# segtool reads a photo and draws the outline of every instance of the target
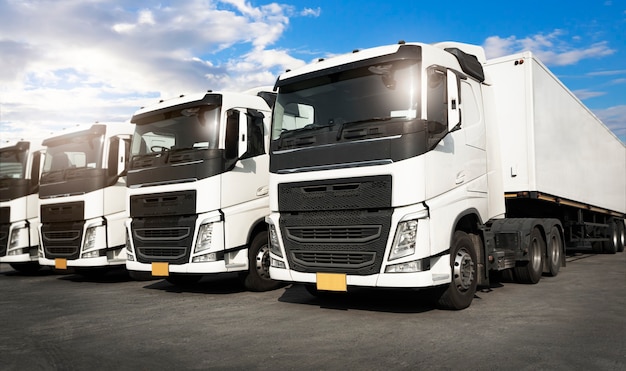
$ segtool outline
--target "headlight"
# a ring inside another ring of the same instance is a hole
[[[397,228],[396,233],[390,254],[389,261],[413,254],[415,251],[417,228],[418,223],[416,219],[399,223]]]
[[[85,234],[85,237],[83,247],[83,251],[93,249],[96,245],[96,227],[91,227],[89,228],[88,228]]]
[[[83,253],[81,254],[81,258],[95,258],[100,256],[100,250],[94,250],[97,246],[97,230],[98,226],[93,226],[86,229],[85,236],[83,246]]]
[[[9,245],[8,250],[8,255],[18,255],[24,253],[28,246],[28,227],[19,227],[13,229],[11,233]],[[24,248],[18,248],[22,246]]]
[[[132,247],[130,239],[130,236],[128,232],[128,229],[126,229],[125,232],[126,237],[125,240],[125,246],[128,253],[132,253]]]
[[[278,237],[276,229],[274,225],[273,224],[269,224],[269,238],[270,252],[273,254],[282,258],[283,256],[281,251]]]
[[[203,224],[199,227],[195,246],[194,253],[197,253],[208,249],[211,247],[212,233],[212,229],[213,223],[209,223],[207,224]]]

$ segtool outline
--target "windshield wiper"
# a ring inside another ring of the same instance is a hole
[[[402,118],[398,116],[385,116],[383,117],[373,117],[365,119],[358,120],[345,122],[341,123],[339,128],[337,132],[337,135],[336,140],[340,140],[342,136],[343,130],[347,127],[356,124],[364,123],[369,122],[375,122],[388,121],[394,118]]]

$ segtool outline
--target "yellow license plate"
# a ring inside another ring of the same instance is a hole
[[[67,259],[61,258],[56,258],[55,261],[55,269],[66,270],[67,268]]]
[[[316,273],[317,290],[334,291],[340,291],[347,292],[347,281],[346,274],[328,273]]]
[[[169,263],[163,262],[153,262],[152,265],[152,275],[155,276],[165,276],[165,277],[169,276]]]

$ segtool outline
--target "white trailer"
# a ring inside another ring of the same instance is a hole
[[[347,291],[350,286],[379,287],[432,288],[439,293],[438,303],[445,308],[461,309],[470,305],[478,285],[489,285],[490,271],[503,272],[521,282],[537,283],[543,274],[555,276],[564,263],[565,247],[588,248],[610,252],[623,251],[626,204],[626,147],[529,52],[488,61],[481,47],[451,42],[432,44],[403,43],[368,49],[314,63],[281,75],[276,82],[278,94],[273,116],[270,150],[270,236],[271,278],[281,281],[303,283],[314,295],[320,291]]]
[[[131,219],[127,223],[127,267],[132,276],[140,278],[148,273],[155,277],[163,277],[173,284],[183,285],[196,282],[204,275],[217,273],[238,272],[248,290],[261,291],[277,288],[279,283],[269,278],[269,249],[267,243],[267,226],[263,219],[269,212],[268,181],[269,157],[267,153],[271,109],[276,95],[261,88],[242,93],[211,91],[164,101],[136,112],[131,120],[136,126],[132,148],[132,156],[128,176],[128,207]]]
[[[125,201],[126,188],[125,179],[127,162],[133,125],[127,123],[111,124],[93,124],[88,128],[78,127],[63,134],[45,139],[42,144],[47,148],[40,183],[39,195],[40,207],[40,241],[39,264],[61,270],[73,269],[78,273],[86,275],[98,273],[112,266],[124,266],[126,258],[124,224],[128,217]]]
[[[38,254],[39,239],[38,234],[39,223],[38,208],[38,193],[40,169],[42,153],[40,145],[28,141],[6,142],[0,148],[0,263],[9,263],[16,271],[27,272],[39,271]]]

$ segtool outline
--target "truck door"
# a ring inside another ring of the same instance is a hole
[[[227,167],[229,163],[231,169],[222,174],[221,199],[225,222],[225,240],[227,247],[239,246],[245,244],[248,230],[243,230],[259,219],[263,218],[269,206],[268,193],[269,157],[265,148],[264,131],[264,115],[257,111],[240,108],[227,111],[225,140],[226,144]]]

